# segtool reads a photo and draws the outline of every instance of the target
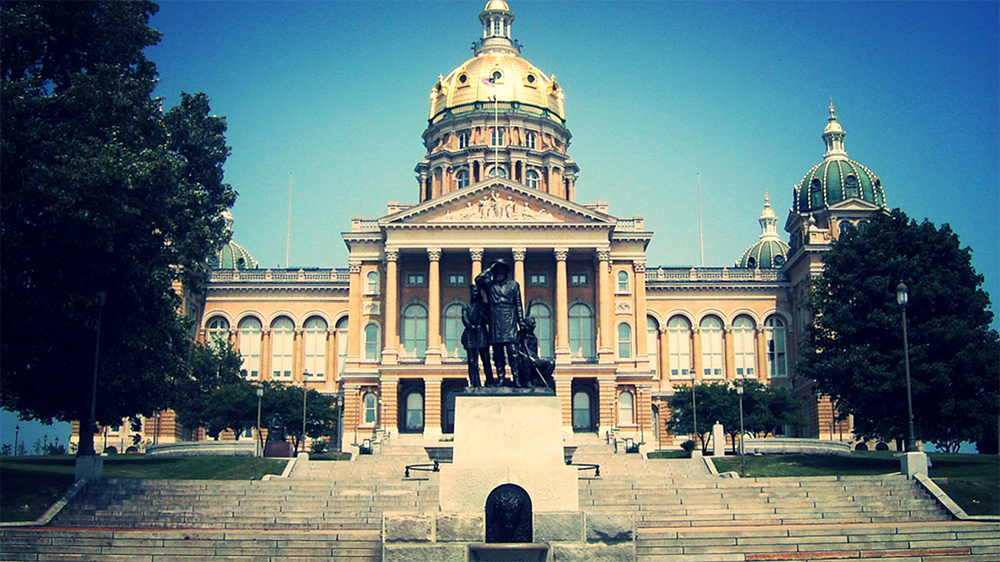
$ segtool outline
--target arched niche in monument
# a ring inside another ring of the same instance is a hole
[[[486,543],[529,543],[533,541],[531,499],[526,491],[518,485],[508,483],[499,486],[491,491],[487,498],[485,515],[486,523]]]

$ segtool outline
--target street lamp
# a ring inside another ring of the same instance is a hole
[[[742,380],[736,382],[736,391],[739,397],[740,427],[740,439],[739,446],[741,461],[741,477],[745,477],[746,473],[744,438],[744,427],[743,404],[744,385]]]
[[[700,436],[698,432],[697,425],[697,413],[696,406],[695,385],[696,387],[695,381],[692,374],[691,388],[692,392],[692,408],[693,426],[695,445],[698,449],[700,441]]]
[[[304,371],[303,376],[303,395],[302,418],[302,432],[300,441],[301,441],[303,452],[305,451],[306,427],[306,403],[307,393],[306,380],[309,375],[308,371]]]
[[[262,398],[264,391],[263,386],[258,386],[256,390],[256,394],[258,398],[257,419],[257,457],[261,456],[262,441],[261,430],[261,410]]]
[[[14,445],[13,456],[17,457],[18,453],[18,442],[20,425],[16,425],[15,428],[15,434]]]
[[[910,364],[908,350],[908,340],[906,314],[906,306],[908,302],[908,290],[906,285],[901,281],[896,288],[896,300],[902,311],[902,318],[904,345],[904,355],[907,395],[908,433],[906,448],[906,452],[913,452],[917,451],[915,440],[910,370]]]
[[[98,298],[97,301],[99,307],[96,328],[95,347],[90,412],[89,427],[85,429],[90,433],[89,446],[89,450],[81,450],[80,455],[96,455],[93,445],[93,429],[96,424],[96,400],[98,373],[101,324],[103,308],[106,301],[106,292],[102,290],[97,293]],[[81,444],[84,443],[82,436],[84,431],[83,424],[81,424]]]

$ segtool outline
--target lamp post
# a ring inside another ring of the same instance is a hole
[[[904,342],[904,355],[907,395],[908,433],[906,447],[906,452],[913,452],[917,451],[915,440],[910,370],[910,364],[908,350],[908,340],[906,314],[906,306],[908,302],[908,290],[906,285],[901,281],[896,288],[896,296],[897,304],[901,307],[902,313],[903,336]]]
[[[15,425],[15,434],[13,454],[16,457],[18,454],[18,449],[19,429],[20,429],[19,425]]]
[[[302,445],[303,453],[305,450],[306,428],[306,404],[307,394],[306,379],[308,376],[308,371],[304,371],[303,376],[303,393],[302,416],[302,431],[300,440]]]
[[[695,388],[696,384],[694,379],[692,375],[691,387],[692,393],[692,411],[693,423],[694,439],[696,448],[700,447],[699,446],[700,438],[697,427],[697,418],[696,403]]]
[[[89,432],[91,436],[89,440],[90,445],[89,450],[81,450],[80,454],[85,456],[89,455],[91,456],[96,455],[93,445],[93,429],[96,424],[96,400],[98,373],[100,336],[103,307],[106,301],[106,292],[102,290],[97,293],[98,298],[97,301],[99,307],[96,328],[95,347],[90,412],[89,427],[85,429],[82,423],[80,428],[81,436],[81,443],[83,443],[82,435],[85,430]]]
[[[261,456],[262,443],[261,428],[261,412],[262,398],[264,391],[263,386],[258,386],[256,390],[256,394],[258,398],[257,419],[257,457]]]
[[[740,427],[740,437],[739,448],[741,460],[741,477],[745,477],[746,473],[744,438],[744,427],[743,404],[744,385],[742,380],[736,382],[736,389],[739,399]]]

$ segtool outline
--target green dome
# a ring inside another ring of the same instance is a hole
[[[764,208],[759,219],[762,231],[759,240],[750,246],[736,263],[736,267],[752,269],[780,269],[786,263],[790,248],[788,244],[781,239],[777,231],[777,217],[770,204],[769,196],[765,194]]]
[[[209,258],[209,266],[213,269],[254,269],[258,267],[258,263],[246,249],[241,245],[230,239],[230,241],[219,250],[216,254]],[[233,215],[227,210],[223,212],[223,218],[227,228],[231,233],[234,222]]]
[[[843,143],[846,134],[837,121],[831,101],[829,122],[823,134],[827,147],[827,151],[822,162],[811,168],[794,188],[793,211],[801,213],[807,213],[830,206],[849,199],[859,199],[883,207],[887,206],[884,190],[877,175],[865,166],[848,158]]]

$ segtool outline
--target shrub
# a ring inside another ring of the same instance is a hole
[[[685,452],[690,453],[698,446],[694,440],[689,439],[681,443],[681,447]]]

